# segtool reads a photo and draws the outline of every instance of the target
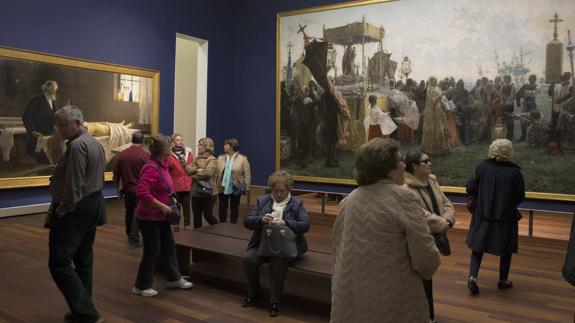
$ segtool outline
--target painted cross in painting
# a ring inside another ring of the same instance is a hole
[[[403,0],[353,2],[282,13],[278,13],[277,66],[277,114],[278,118],[276,167],[290,171],[301,181],[353,184],[353,153],[361,144],[375,137],[390,137],[400,142],[401,150],[421,149],[433,157],[433,170],[447,191],[460,192],[477,164],[485,158],[491,140],[504,138],[514,141],[514,161],[522,167],[529,197],[575,200],[575,176],[568,176],[575,161],[575,101],[572,97],[572,62],[569,56],[575,37],[569,38],[568,30],[575,30],[575,4],[571,1],[520,0],[498,1]]]

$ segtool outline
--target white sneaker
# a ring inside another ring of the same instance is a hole
[[[186,278],[181,277],[179,280],[170,282],[167,282],[166,286],[169,288],[188,289],[189,289],[193,287],[193,283],[190,282],[185,279]]]
[[[158,295],[158,292],[152,288],[147,289],[143,290],[139,289],[138,288],[134,286],[132,289],[132,293],[136,295],[140,295],[146,297],[152,297]]]

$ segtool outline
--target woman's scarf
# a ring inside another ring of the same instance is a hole
[[[237,156],[237,152],[232,156],[226,154],[226,161],[222,182],[221,184],[224,188],[224,193],[225,195],[229,195],[233,193],[232,171],[233,166],[233,162],[236,156]]]
[[[186,151],[185,147],[181,146],[182,147],[174,146],[173,145],[172,150],[173,154],[176,156],[182,165],[182,166],[184,169],[187,165],[186,155]]]
[[[291,193],[288,193],[288,196],[282,201],[276,201],[272,194],[273,205],[272,206],[272,216],[274,216],[274,218],[279,218],[279,219],[283,218],[283,213],[285,208],[291,197]]]

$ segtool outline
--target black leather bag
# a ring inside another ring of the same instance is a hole
[[[211,196],[213,193],[213,186],[210,182],[202,180],[198,180],[194,182],[193,187],[194,191],[197,195],[204,196]]]
[[[245,195],[246,193],[246,184],[244,183],[236,183],[238,184],[233,184],[233,190],[232,194],[236,196]]]
[[[439,251],[443,256],[447,256],[451,255],[451,251],[450,244],[449,240],[448,240],[446,232],[441,233],[432,233],[433,237],[434,237],[435,243]],[[429,183],[428,182],[427,188],[429,196],[432,202],[432,206],[428,205],[420,190],[418,191],[422,200],[426,206],[429,211],[436,214],[440,214],[438,205],[433,192]]]
[[[182,205],[178,201],[175,194],[169,185],[166,179],[162,173],[159,167],[157,167],[158,172],[169,195],[169,200],[168,205],[172,211],[167,215],[168,222],[172,225],[179,225],[180,219],[182,212]]]
[[[265,257],[295,258],[298,256],[296,237],[295,233],[285,225],[263,225],[258,252],[258,256]]]
[[[447,256],[451,255],[451,252],[450,243],[447,237],[447,233],[434,233],[433,236],[435,240],[435,243],[439,251],[443,256]]]

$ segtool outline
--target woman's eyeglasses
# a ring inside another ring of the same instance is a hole
[[[426,159],[420,160],[420,163],[429,164],[431,163],[431,159],[427,158],[429,159]]]

